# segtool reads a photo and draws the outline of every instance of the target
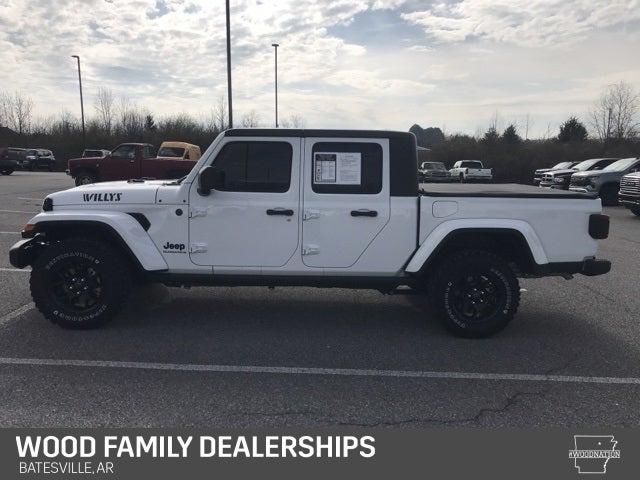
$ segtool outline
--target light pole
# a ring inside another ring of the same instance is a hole
[[[86,137],[85,128],[84,113],[83,102],[82,85],[81,76],[80,57],[77,55],[70,56],[77,59],[79,85],[81,109],[82,135],[83,133],[83,149],[86,148]]]
[[[279,44],[273,42],[272,46],[274,47],[275,57],[275,125],[277,129],[279,127],[278,120],[278,80],[277,59],[277,55]]]
[[[230,28],[230,13],[229,0],[226,0],[226,30],[227,52],[227,71],[228,93],[228,104],[229,128],[233,128],[232,101],[231,59],[231,51]]]

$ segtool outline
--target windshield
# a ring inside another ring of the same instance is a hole
[[[572,166],[572,162],[561,162],[552,167],[552,170],[565,169],[569,168]]]
[[[176,147],[162,147],[158,152],[157,157],[167,157],[182,158],[184,154],[185,150],[184,148]]]
[[[26,155],[30,156],[34,156],[38,153],[37,152],[36,150],[28,150],[26,153]]]
[[[600,161],[599,159],[593,159],[589,160],[586,160],[577,164],[573,168],[578,171],[586,171],[590,169],[593,165]]]
[[[605,171],[618,171],[616,172],[624,171],[632,166],[636,163],[640,163],[640,161],[636,158],[629,158],[625,159],[621,159],[609,165],[602,170]]]
[[[444,164],[436,162],[425,162],[422,164],[422,168],[426,170],[437,170],[442,171],[446,170]]]

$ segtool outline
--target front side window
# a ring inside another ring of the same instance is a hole
[[[383,155],[381,144],[376,143],[338,142],[319,142],[314,144],[312,151],[312,190],[317,193],[324,194],[378,194],[382,189]]]
[[[292,146],[286,142],[228,142],[222,149],[214,161],[214,166],[224,173],[224,185],[220,190],[226,191],[249,192],[262,192],[283,193],[289,190],[291,178],[292,158]]]
[[[123,145],[116,148],[112,153],[112,157],[118,157],[131,159],[135,159],[135,146],[131,145]]]

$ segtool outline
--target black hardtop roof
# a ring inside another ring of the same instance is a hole
[[[234,128],[224,132],[224,136],[230,136],[245,137],[249,136],[276,137],[322,137],[345,138],[405,138],[414,137],[413,133],[409,132],[381,130],[351,130],[329,129],[298,129],[276,128]]]

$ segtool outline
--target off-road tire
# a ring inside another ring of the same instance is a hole
[[[80,172],[75,178],[75,185],[78,186],[95,183],[97,179],[94,175],[89,172]]]
[[[127,262],[121,253],[103,242],[91,239],[75,238],[62,241],[49,246],[40,254],[33,265],[30,280],[31,293],[36,307],[46,318],[64,328],[75,329],[86,329],[100,327],[110,320],[125,307],[132,287],[132,274]],[[100,291],[98,298],[90,308],[81,311],[75,310],[60,300],[60,292],[68,293],[67,282],[62,286],[56,286],[55,279],[60,280],[60,271],[75,263],[85,266],[95,273],[90,280],[99,286],[91,289]]]
[[[453,254],[441,262],[429,278],[428,291],[431,306],[446,328],[456,336],[468,338],[481,338],[490,336],[504,329],[517,312],[520,300],[520,289],[518,279],[509,265],[500,257],[492,253],[480,250],[464,250]],[[460,311],[472,302],[480,302],[480,308],[488,308],[489,312],[476,318],[470,318]],[[480,293],[473,290],[479,279],[481,284]],[[488,295],[481,292],[488,289]],[[467,297],[474,295],[473,300]]]
[[[618,205],[618,193],[619,189],[618,185],[614,184],[606,184],[601,187],[599,195],[603,206],[614,206]]]

